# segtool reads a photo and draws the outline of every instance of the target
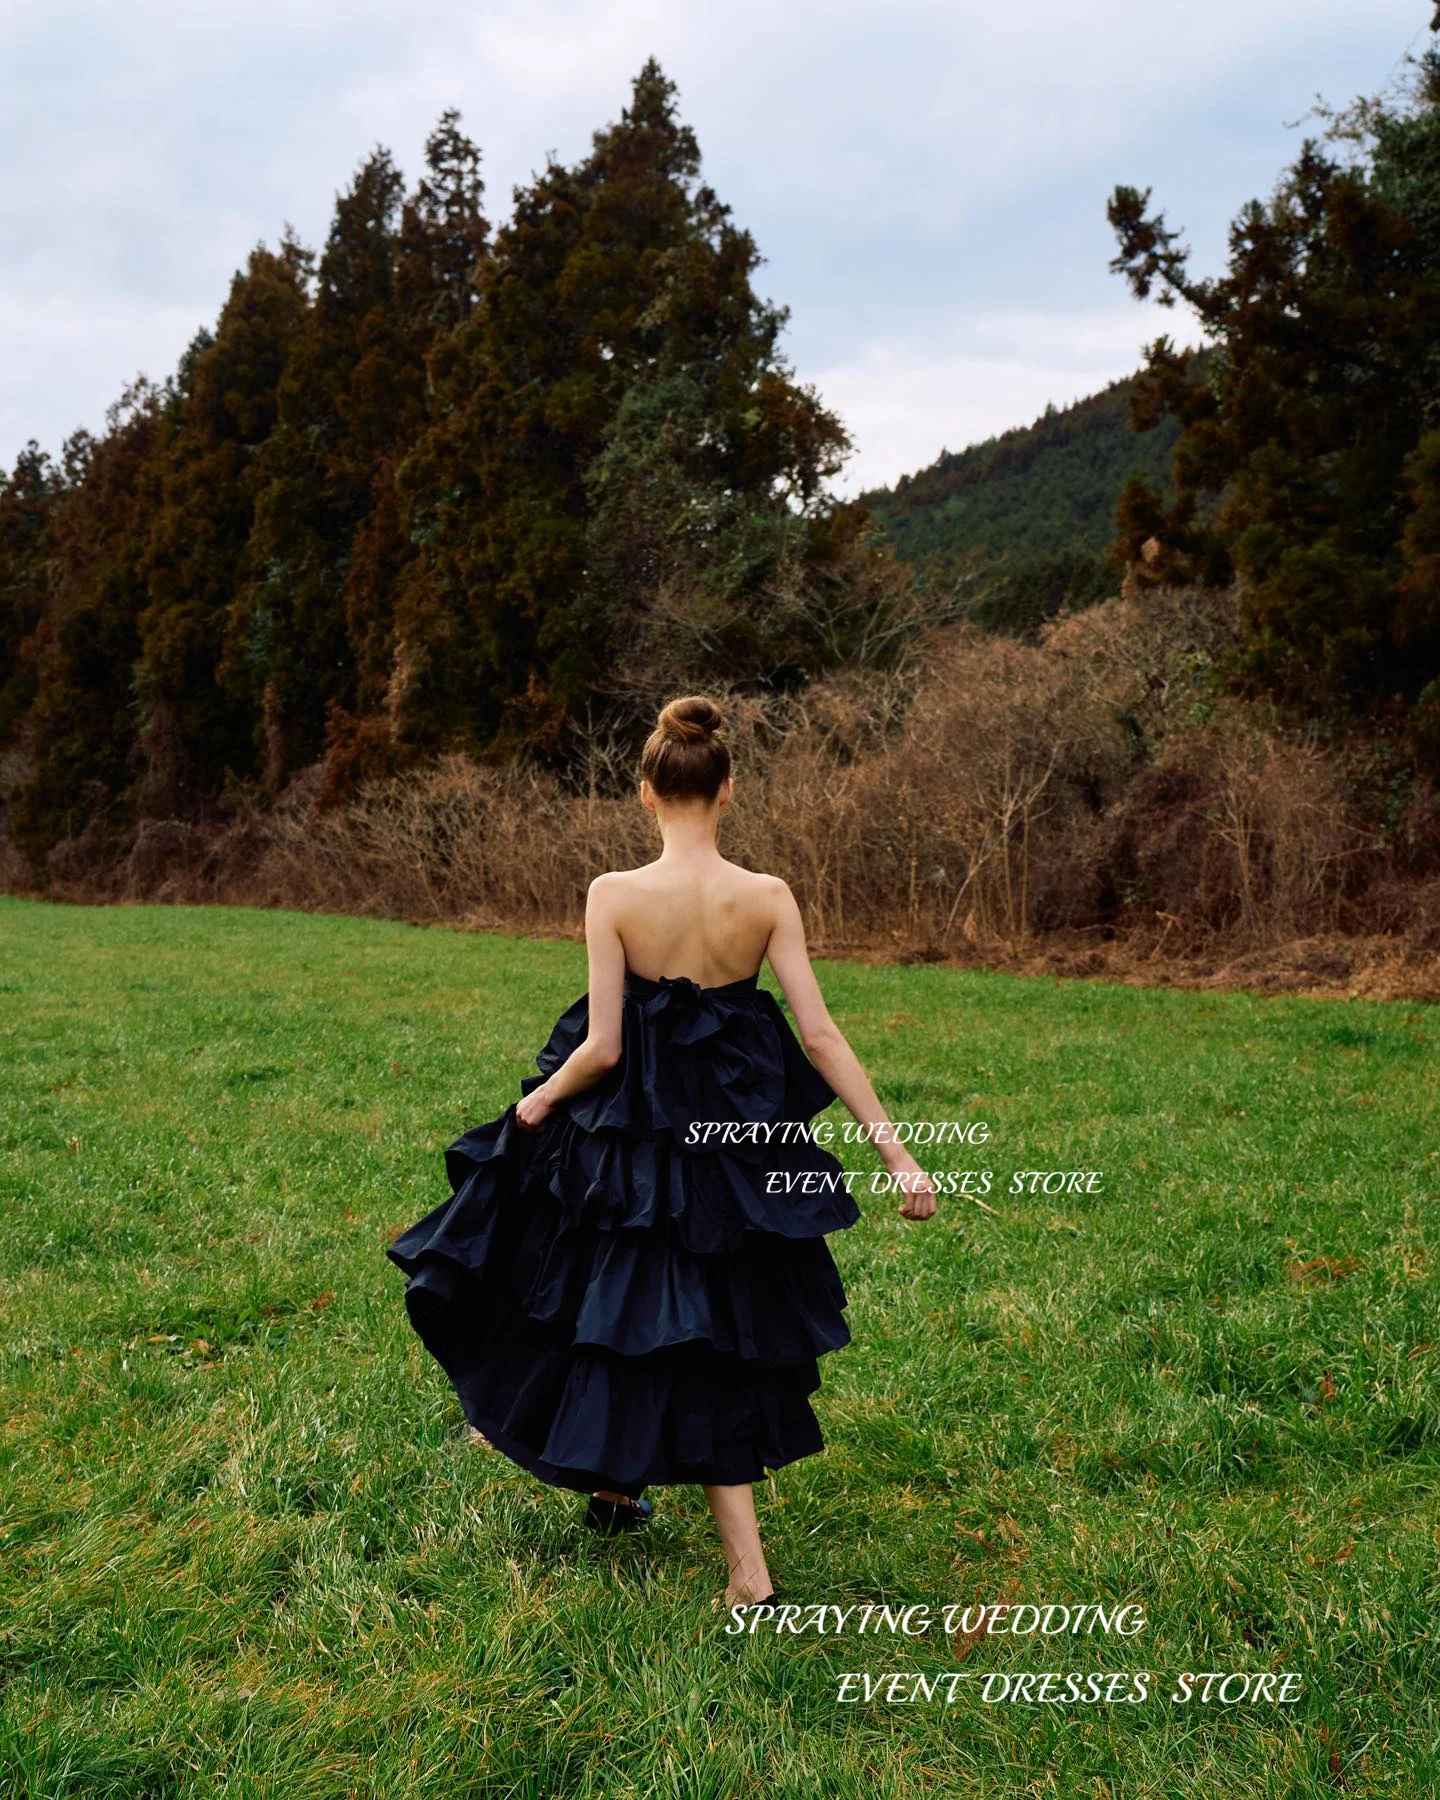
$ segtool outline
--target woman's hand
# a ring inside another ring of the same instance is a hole
[[[894,1146],[884,1158],[887,1168],[895,1180],[895,1186],[905,1194],[905,1198],[897,1210],[902,1217],[913,1220],[924,1220],[933,1216],[938,1208],[933,1183],[911,1154],[899,1146]]]
[[[522,1129],[539,1132],[554,1110],[553,1104],[545,1095],[545,1083],[524,1096],[515,1107],[515,1119]]]

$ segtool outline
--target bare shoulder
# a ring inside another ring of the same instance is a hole
[[[590,881],[587,892],[588,903],[594,905],[604,905],[612,902],[622,895],[636,871],[607,871],[596,876]]]
[[[742,869],[739,865],[731,865],[742,882],[744,891],[762,908],[778,918],[794,902],[790,888],[783,878],[772,874]]]
[[[768,897],[778,901],[793,897],[788,884],[782,877],[766,873],[746,871],[750,880],[756,884],[756,891],[763,893]]]
[[[800,905],[788,883],[779,877],[773,877],[774,889],[773,905],[776,929],[803,942],[805,935],[805,928]]]
[[[656,864],[649,863],[634,868],[608,871],[594,877],[589,884],[587,902],[588,907],[613,911],[617,909],[623,911],[637,904],[647,905],[653,897],[657,879]]]

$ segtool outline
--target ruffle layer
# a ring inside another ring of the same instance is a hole
[[[504,1454],[546,1481],[583,1490],[677,1482],[746,1482],[824,1446],[808,1396],[819,1387],[818,1357],[849,1342],[843,1287],[824,1235],[859,1218],[835,1157],[805,1138],[733,1145],[690,1143],[692,1121],[804,1125],[835,1096],[805,1056],[776,1002],[751,980],[705,990],[686,980],[651,982],[627,975],[621,1061],[603,1080],[565,1105],[538,1134],[520,1129],[513,1108],[456,1140],[445,1153],[452,1194],[389,1246],[388,1256],[409,1275],[405,1299],[413,1327],[449,1375],[470,1421]],[[557,1021],[526,1092],[566,1059],[588,1029],[585,996]]]
[[[759,1233],[790,1239],[817,1238],[853,1225],[860,1216],[836,1157],[809,1139],[697,1149],[682,1148],[668,1137],[643,1139],[584,1128],[571,1117],[557,1117],[538,1143],[515,1123],[513,1106],[501,1118],[466,1133],[445,1151],[453,1198],[431,1214],[438,1236],[470,1237],[510,1184],[516,1168],[523,1165],[527,1182],[543,1180],[559,1203],[566,1228],[587,1224],[608,1232],[667,1228],[684,1248],[698,1255],[738,1251],[748,1236]]]
[[[815,1360],[780,1369],[754,1368],[698,1343],[676,1345],[636,1358],[593,1346],[569,1347],[554,1342],[543,1326],[500,1303],[479,1314],[471,1277],[451,1263],[433,1262],[406,1289],[407,1310],[415,1328],[450,1377],[468,1421],[513,1462],[550,1484],[589,1493],[600,1487],[637,1495],[649,1485],[756,1482],[772,1469],[824,1449],[824,1438],[808,1398],[821,1384]]]
[[[747,1191],[740,1176],[696,1173],[703,1160],[661,1146],[612,1143],[599,1166],[613,1175],[625,1168],[664,1166],[667,1178],[629,1191],[607,1184],[588,1189],[572,1178],[585,1159],[550,1159],[542,1139],[519,1128],[510,1108],[502,1119],[450,1147],[450,1167],[469,1170],[452,1196],[389,1246],[389,1258],[414,1276],[429,1258],[443,1258],[480,1280],[502,1273],[511,1303],[568,1345],[591,1344],[635,1357],[682,1342],[699,1341],[749,1362],[785,1365],[849,1343],[843,1286],[821,1228],[803,1236],[794,1227],[815,1217],[784,1220],[790,1231],[771,1230],[721,1203]],[[851,1223],[859,1210],[841,1188],[843,1223]],[[689,1205],[709,1182],[714,1188],[705,1206]],[[714,1155],[703,1161],[717,1166],[733,1159]],[[676,1202],[672,1212],[658,1206],[661,1198]]]
[[[567,1117],[585,1130],[617,1132],[633,1138],[666,1138],[686,1143],[692,1123],[807,1122],[836,1098],[833,1090],[805,1055],[777,1001],[752,978],[707,989],[684,978],[651,981],[632,974],[625,977],[621,1060],[605,1077],[567,1103]],[[536,1061],[542,1074],[524,1079],[521,1087],[527,1092],[556,1070],[587,1035],[589,997],[585,994],[561,1016]]]

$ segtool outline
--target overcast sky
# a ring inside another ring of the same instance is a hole
[[[633,74],[652,53],[679,87],[681,112],[698,134],[708,179],[765,255],[761,291],[792,308],[785,348],[798,374],[842,414],[858,443],[844,489],[884,482],[1127,374],[1159,330],[1188,335],[1179,316],[1139,306],[1106,267],[1114,248],[1103,207],[1117,181],[1152,187],[1172,224],[1184,225],[1201,273],[1220,268],[1227,224],[1243,200],[1268,193],[1303,136],[1293,126],[1321,95],[1336,104],[1383,86],[1424,42],[1434,0],[1010,0],[757,0],[584,3],[561,0],[254,0],[243,8],[128,0],[125,4],[0,0],[0,460],[7,469],[29,437],[54,452],[77,425],[103,431],[106,408],[139,372],[162,381],[197,328],[214,323],[234,273],[259,239],[275,246],[287,220],[318,249],[337,193],[376,142],[388,146],[413,186],[427,133],[448,105],[483,150],[491,220],[550,151],[573,161],[625,104]]]

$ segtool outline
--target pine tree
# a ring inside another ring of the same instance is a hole
[[[843,429],[810,392],[795,386],[776,346],[785,315],[753,293],[757,248],[701,179],[698,143],[676,114],[676,89],[652,58],[639,73],[620,121],[595,135],[591,153],[573,169],[553,163],[523,192],[484,267],[481,306],[433,355],[434,423],[401,475],[410,534],[422,548],[401,595],[402,731],[415,742],[462,741],[499,750],[560,743],[567,723],[610,683],[645,597],[665,585],[692,594],[707,583],[726,611],[772,578],[788,553],[804,554],[804,517],[821,507],[823,482],[847,447]]]
[[[104,436],[77,431],[65,443],[46,533],[46,579],[42,613],[27,654],[33,666],[34,697],[25,721],[26,772],[7,823],[10,835],[39,867],[57,840],[80,831],[91,817],[117,813],[124,819],[135,777],[137,718],[134,673],[139,653],[138,620],[147,600],[138,569],[149,522],[146,500],[147,478],[161,438],[165,393],[142,376],[108,410]]]
[[[1247,652],[1238,671],[1302,713],[1383,715],[1394,703],[1413,706],[1440,674],[1440,610],[1428,596],[1426,499],[1437,465],[1420,444],[1440,419],[1440,55],[1434,49],[1421,58],[1403,104],[1368,101],[1328,118],[1327,143],[1308,141],[1268,203],[1251,202],[1232,226],[1228,269],[1216,280],[1194,280],[1179,236],[1134,188],[1118,188],[1108,209],[1121,246],[1114,263],[1138,296],[1189,302],[1218,350],[1198,380],[1165,337],[1152,347],[1136,391],[1136,425],[1173,414],[1183,426],[1174,457],[1176,500],[1166,508],[1152,491],[1132,487],[1123,505],[1118,555],[1134,558],[1143,535],[1159,539],[1158,578],[1244,579]]]
[[[174,386],[148,482],[149,528],[137,568],[148,602],[139,618],[140,654],[136,679],[144,773],[137,798],[142,811],[161,817],[187,812],[220,790],[227,773],[245,777],[256,773],[257,752],[246,683],[228,679],[222,656],[233,599],[247,572],[253,519],[250,479],[275,430],[281,379],[306,316],[305,253],[290,239],[277,254],[260,245],[234,279],[215,331],[194,344]]]

